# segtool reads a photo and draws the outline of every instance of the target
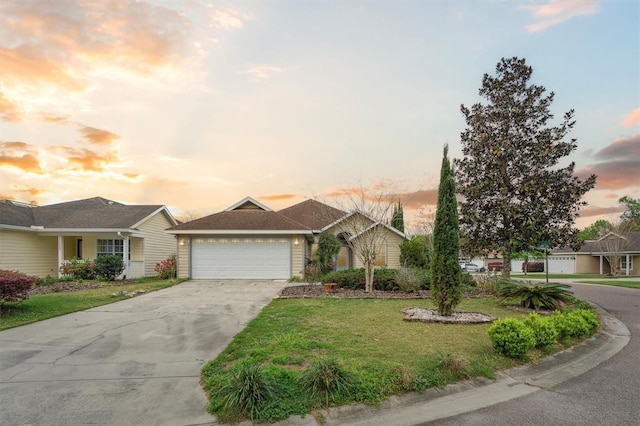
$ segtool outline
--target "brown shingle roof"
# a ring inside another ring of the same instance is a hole
[[[344,217],[346,213],[338,209],[312,199],[310,199],[279,211],[279,213],[308,227],[313,230],[320,230],[327,226]]]
[[[628,232],[619,234],[627,239],[628,243],[622,252],[640,252],[640,232]],[[578,253],[599,253],[603,251],[602,245],[596,240],[588,240],[578,251]]]
[[[278,213],[273,211],[268,211],[253,209],[249,210],[238,210],[226,211],[214,214],[170,228],[170,231],[180,231],[191,230],[195,231],[212,230],[239,230],[274,231],[292,230],[309,231],[309,228]]]
[[[8,201],[0,202],[0,224],[28,227],[33,226],[41,226],[45,228],[62,229],[125,229],[130,228],[164,206],[160,205],[126,205],[99,197],[38,207],[18,204]]]

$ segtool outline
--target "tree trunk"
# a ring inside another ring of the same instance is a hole
[[[368,293],[372,293],[373,289],[373,282],[374,270],[372,262],[366,262],[365,265],[365,291]]]
[[[506,279],[510,279],[511,265],[511,247],[505,247],[505,251],[503,255],[503,262],[502,277]]]

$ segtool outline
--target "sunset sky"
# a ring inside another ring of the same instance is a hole
[[[552,108],[558,124],[565,111],[574,108],[577,123],[570,136],[578,139],[578,148],[571,158],[579,175],[598,174],[596,188],[588,193],[579,226],[619,214],[618,198],[625,195],[640,199],[640,3],[636,0],[437,0],[311,1],[289,0],[219,1],[195,0],[4,0],[0,2],[0,198],[43,204],[100,196],[128,204],[166,204],[174,215],[217,213],[248,195],[277,210],[309,198],[324,197],[357,185],[391,191],[402,199],[410,222],[419,210],[434,209],[443,144],[448,143],[452,159],[461,156],[460,134],[466,126],[459,106],[479,102],[478,90],[484,73],[492,73],[501,57],[523,56],[534,69],[533,81],[556,93]]]

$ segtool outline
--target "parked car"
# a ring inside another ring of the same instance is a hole
[[[472,263],[465,263],[462,267],[462,271],[465,272],[484,272],[485,268],[476,264]]]

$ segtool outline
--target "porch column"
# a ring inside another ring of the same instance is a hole
[[[124,235],[123,252],[124,269],[123,273],[125,278],[128,276],[129,264],[130,264],[129,255],[129,235],[125,236]]]
[[[57,246],[58,250],[58,278],[62,278],[62,274],[60,269],[63,263],[64,259],[64,238],[62,235],[58,235]]]
[[[629,265],[630,259],[630,255],[628,254],[626,254],[626,276],[629,276],[630,274],[630,263]]]
[[[603,257],[601,254],[599,257],[599,271],[600,275],[603,275]]]

